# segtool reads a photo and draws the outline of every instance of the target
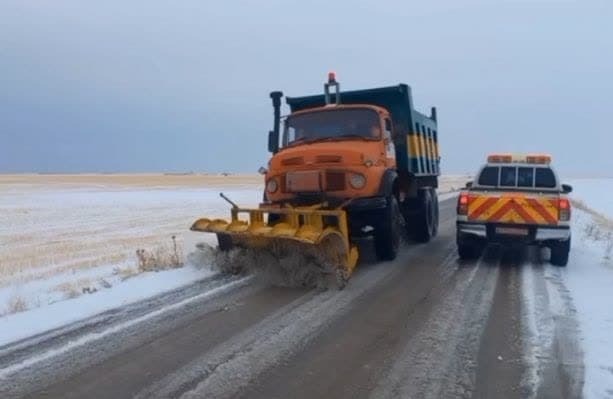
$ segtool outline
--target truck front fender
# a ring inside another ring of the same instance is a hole
[[[393,194],[396,189],[395,185],[398,177],[398,175],[396,171],[392,169],[387,169],[382,176],[379,191],[379,195],[384,197],[388,197]]]

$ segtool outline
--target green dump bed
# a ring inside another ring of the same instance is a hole
[[[432,107],[432,112],[430,118],[414,109],[410,87],[404,83],[395,86],[353,91],[340,91],[340,104],[368,104],[383,107],[390,112],[394,126],[394,140],[396,152],[397,167],[401,171],[408,171],[411,175],[422,176],[436,176],[440,175],[438,136],[436,109]],[[292,112],[325,105],[325,95],[320,95],[300,97],[285,97]]]

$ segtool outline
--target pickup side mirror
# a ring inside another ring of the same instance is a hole
[[[274,153],[278,152],[279,148],[279,138],[278,133],[277,135],[275,131],[269,131],[268,140],[268,151],[272,153]]]
[[[572,186],[567,184],[563,184],[561,185],[562,191],[563,193],[567,194],[572,192],[573,190]]]
[[[474,182],[470,181],[466,183],[465,188],[469,189],[472,188],[473,184],[473,183]]]

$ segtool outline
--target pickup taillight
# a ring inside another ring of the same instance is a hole
[[[463,192],[462,194],[461,192],[458,198],[457,211],[458,216],[459,215],[466,215],[468,214],[468,210],[469,198],[467,193]]]
[[[571,217],[571,208],[570,201],[566,198],[560,198],[558,203],[559,217],[559,221],[569,221]]]

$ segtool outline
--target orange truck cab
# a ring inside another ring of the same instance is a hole
[[[572,191],[572,186],[561,184],[551,164],[551,156],[539,154],[518,155],[510,154],[494,154],[489,156],[487,162],[479,171],[474,181],[467,184],[467,188],[459,194],[457,210],[457,243],[460,258],[473,258],[478,256],[485,245],[491,243],[514,245],[537,245],[551,248],[551,263],[560,266],[567,265],[570,250],[571,236],[570,226],[571,212],[570,200],[567,195]]]
[[[351,239],[374,236],[376,254],[382,261],[396,258],[401,236],[408,229],[421,241],[427,241],[436,234],[438,223],[438,206],[436,191],[440,172],[436,110],[432,107],[432,115],[426,116],[414,110],[410,87],[404,84],[374,89],[342,92],[332,72],[324,88],[324,94],[304,97],[286,97],[291,113],[281,119],[281,92],[271,92],[274,112],[274,128],[269,134],[268,148],[272,155],[265,171],[265,190],[263,207],[297,207],[312,206],[318,209],[332,208],[346,210]],[[275,224],[275,215],[269,215],[269,224]]]
[[[270,159],[266,195],[271,202],[287,202],[297,204],[324,201],[341,202],[351,198],[354,208],[358,203],[377,205],[384,205],[384,197],[380,196],[381,184],[386,171],[396,171],[396,162],[390,129],[390,115],[385,109],[372,105],[362,104],[360,105],[340,105],[332,107],[319,107],[294,113],[286,118],[282,150]]]

